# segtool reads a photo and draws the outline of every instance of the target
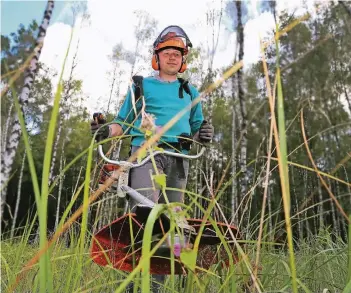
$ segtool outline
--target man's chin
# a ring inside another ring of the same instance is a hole
[[[164,72],[170,75],[174,75],[178,73],[179,68],[176,66],[170,66],[167,68],[166,67],[164,71],[166,71]]]
[[[168,69],[167,74],[172,75],[177,75],[178,74],[178,70],[174,69],[175,70],[169,70]]]

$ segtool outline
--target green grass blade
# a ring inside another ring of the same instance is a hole
[[[42,218],[40,226],[40,249],[45,249],[47,242],[47,208],[49,192],[49,179],[51,162],[52,154],[52,150],[54,143],[56,126],[60,107],[60,103],[63,86],[62,80],[65,67],[73,36],[73,30],[72,28],[69,42],[62,67],[54,100],[54,103],[51,115],[45,149],[42,177],[41,202],[39,217]],[[43,254],[40,260],[41,264],[40,269],[40,292],[53,292],[53,283],[49,260],[50,256],[50,249]]]
[[[342,293],[350,293],[351,291],[351,279],[347,284]]]
[[[59,108],[59,102],[61,97],[62,89],[62,84],[60,80],[54,101],[54,105],[51,118],[49,125],[48,136],[46,142],[45,152],[43,165],[42,182],[42,191],[41,204],[39,216],[42,218],[41,223],[39,226],[40,240],[40,249],[45,249],[47,242],[47,209],[48,199],[49,179],[51,160],[52,148],[54,140],[55,130],[57,120],[57,116]],[[40,260],[41,265],[40,268],[40,292],[53,292],[53,283],[51,270],[50,265],[50,249],[43,254]]]
[[[171,253],[171,269],[170,282],[172,290],[173,292],[175,289],[175,277],[174,279],[175,271],[175,258],[173,253]],[[171,221],[171,223],[170,230],[172,231],[170,235],[171,235],[171,247],[173,251],[174,244],[175,234],[174,232],[176,227],[175,226],[175,221]]]
[[[162,204],[157,204],[151,211],[145,226],[143,237],[142,257],[144,260],[142,267],[142,281],[141,286],[142,292],[150,292],[150,259],[152,255],[151,252],[151,248],[152,234],[155,222],[163,211],[166,209],[166,206]]]
[[[23,114],[20,107],[16,93],[13,87],[11,87],[14,98],[14,102],[15,106],[18,116],[22,131],[22,135],[24,142],[26,150],[29,168],[31,176],[37,209],[38,209],[39,222],[39,226],[43,226],[45,224],[44,219],[41,214],[42,213],[41,206],[42,201],[40,191],[38,179],[35,166],[34,161],[29,142],[29,139],[24,120]],[[46,278],[46,261],[43,255],[40,262],[41,274],[45,281]]]
[[[81,227],[79,239],[78,254],[79,255],[78,260],[78,268],[75,275],[75,283],[77,282],[82,275],[82,268],[81,264],[83,260],[83,256],[85,249],[86,234],[87,230],[88,216],[89,201],[90,187],[90,176],[92,164],[93,156],[94,139],[92,139],[90,147],[88,152],[86,172],[85,175],[84,187],[83,204]]]
[[[351,223],[351,213],[349,216],[348,234],[348,275],[347,280],[350,284],[351,282]],[[351,284],[350,285],[351,287]],[[351,290],[350,291],[351,293]]]
[[[131,240],[131,247],[132,259],[133,269],[135,269],[136,265],[135,249],[135,245],[134,241],[136,236],[134,236],[133,229],[133,220],[129,209],[129,214],[128,218],[129,224],[129,228]],[[134,280],[133,289],[133,293],[136,292],[137,292],[139,285],[138,278],[136,283]]]
[[[92,164],[94,144],[94,139],[92,139],[90,146],[88,150],[87,160],[87,164],[84,183],[83,207],[82,216],[82,220],[80,228],[80,234],[77,242],[77,246],[75,250],[76,251],[77,259],[75,260],[76,264],[76,269],[73,275],[71,269],[70,277],[66,284],[65,290],[69,289],[68,283],[72,281],[72,288],[75,288],[77,284],[82,276],[82,266],[84,251],[86,246],[85,245],[87,227],[88,215],[89,202],[90,182],[90,176]],[[71,201],[70,208],[71,208],[76,198]],[[60,223],[64,223],[63,218]],[[69,212],[67,208],[65,212]]]
[[[290,213],[290,191],[288,170],[287,155],[287,149],[285,121],[284,105],[281,76],[280,72],[279,55],[279,40],[280,39],[276,38],[276,52],[277,58],[276,62],[277,76],[277,102],[279,141],[278,149],[279,168],[282,188],[282,192],[287,234],[289,254],[290,267],[291,271],[292,287],[292,291],[295,293],[298,293],[297,278],[295,260],[293,245],[292,235],[292,231]],[[279,27],[276,23],[276,33],[279,34]]]
[[[14,275],[11,269],[9,264],[6,259],[1,253],[0,255],[2,271],[2,281],[5,277],[5,280],[8,280],[7,284],[11,283],[9,281],[11,280],[11,276]],[[5,245],[2,245],[2,249],[3,247]]]

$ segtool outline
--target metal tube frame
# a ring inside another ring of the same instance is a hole
[[[122,167],[133,168],[139,167],[143,165],[150,160],[150,159],[152,155],[154,156],[158,154],[163,154],[175,157],[188,159],[193,160],[191,159],[196,159],[202,156],[206,149],[203,145],[199,153],[195,155],[190,155],[179,153],[167,151],[155,151],[151,154],[145,158],[139,163],[137,163],[137,164],[126,161],[113,160],[106,157],[103,151],[102,145],[99,145],[98,148],[99,153],[102,158],[107,162],[113,164],[118,165]]]

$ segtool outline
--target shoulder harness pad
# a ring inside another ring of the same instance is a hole
[[[145,95],[144,94],[143,89],[143,76],[136,75],[132,77],[134,85],[135,85],[135,91],[134,93],[136,102],[141,96]],[[188,81],[183,79],[184,78],[178,78],[179,84],[180,82],[179,93],[179,97],[180,99],[184,98],[183,90],[189,95],[193,98],[190,90],[189,83]]]
[[[178,78],[179,83],[180,81],[179,94],[179,98],[184,98],[183,92],[183,88],[185,92],[193,98],[190,90],[189,83],[188,81],[183,79],[184,78]]]
[[[143,76],[136,75],[132,77],[134,85],[135,85],[135,90],[134,92],[136,102],[140,97],[144,95],[143,90]]]

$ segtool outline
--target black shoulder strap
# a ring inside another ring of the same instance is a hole
[[[144,94],[143,91],[143,76],[136,75],[132,77],[134,85],[135,85],[135,91],[134,93],[135,97],[135,101],[136,101]],[[180,81],[179,94],[179,98],[184,98],[183,91],[184,90],[187,94],[191,96],[191,100],[193,98],[190,90],[189,83],[188,81],[183,79],[184,78],[178,78],[179,83]]]
[[[184,98],[183,92],[183,88],[184,90],[187,94],[191,96],[191,100],[193,98],[190,90],[189,83],[188,81],[183,79],[184,78],[178,78],[179,83],[180,81],[179,94],[179,98]]]
[[[135,97],[135,101],[137,101],[142,95],[143,97],[143,76],[136,75],[132,77],[134,85],[135,85],[135,91],[134,93]]]

